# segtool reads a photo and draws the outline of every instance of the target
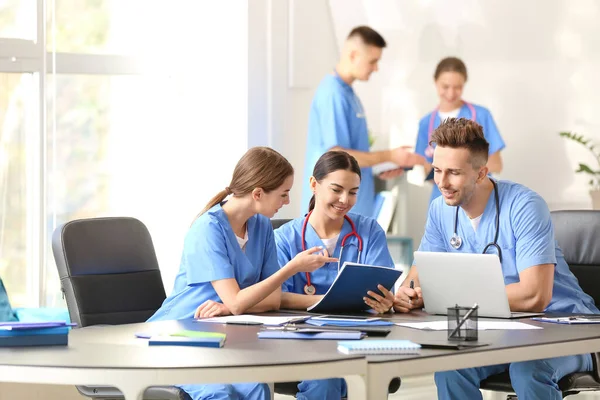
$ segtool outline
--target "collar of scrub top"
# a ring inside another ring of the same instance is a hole
[[[496,248],[498,256],[502,263],[502,254],[500,246],[497,243],[499,235],[500,212],[499,197],[498,189],[497,184],[494,179],[489,178],[493,186],[495,201],[495,207],[496,211],[495,220],[495,234],[493,242],[488,243],[484,248],[482,253],[486,254],[489,248],[492,247]],[[462,245],[462,238],[457,234],[458,228],[458,220],[459,206],[456,206],[456,210],[454,226],[454,231],[452,236],[450,240],[450,244],[454,249],[458,250]]]
[[[358,97],[355,93],[352,87],[342,79],[334,67],[333,72],[334,76],[344,85],[346,86],[348,91],[349,90],[352,94],[353,98],[352,105],[353,111],[355,112],[356,118],[365,118],[365,113],[359,98]]]
[[[358,233],[352,220],[348,215],[344,215],[344,219],[349,222],[351,228],[351,232],[347,234],[342,238],[341,245],[340,254],[338,260],[338,274],[340,269],[340,263],[342,259],[343,252],[346,241],[349,237],[355,236],[358,242],[358,248],[357,263],[361,262],[360,261],[360,256],[362,252],[363,246],[362,239]],[[301,234],[302,247],[302,251],[306,251],[306,245],[305,236],[308,222],[313,210],[311,210],[306,216],[303,223]],[[304,292],[308,295],[314,295],[316,291],[315,287],[311,284],[310,272],[305,272],[307,283],[304,287]]]
[[[430,144],[431,138],[434,128],[435,119],[437,115],[439,110],[439,105],[431,114],[428,127],[428,134],[427,147],[424,154],[428,157],[432,157],[434,149]],[[468,107],[471,114],[471,120],[475,122],[477,114],[474,106],[470,103],[463,100],[463,104]]]

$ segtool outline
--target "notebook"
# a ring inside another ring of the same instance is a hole
[[[422,346],[409,340],[365,340],[360,342],[344,341],[338,341],[338,351],[345,354],[379,355],[404,354],[418,354]]]
[[[154,336],[149,339],[148,346],[184,346],[207,347],[211,347],[218,348],[223,347],[225,341],[225,337],[197,337],[175,336]]]
[[[379,283],[388,290],[392,289],[395,283],[402,273],[402,271],[387,267],[367,265],[363,264],[344,262],[344,263],[338,275],[325,295],[316,303],[307,309],[307,311],[318,313],[358,312],[370,309],[365,303],[363,299],[369,290],[379,294],[380,292],[377,287]]]

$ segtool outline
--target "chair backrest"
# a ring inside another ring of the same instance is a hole
[[[290,219],[271,219],[271,222],[273,229],[276,229],[288,222],[292,220]]]
[[[145,225],[137,219],[124,217],[73,220],[60,226],[53,232],[52,247],[61,283],[61,289],[65,296],[71,320],[81,327],[100,324],[119,324],[144,322],[160,307],[166,296],[153,244],[149,233]]]
[[[570,269],[577,278],[582,289],[594,299],[596,306],[600,306],[600,240],[600,210],[563,210],[551,212],[555,230],[555,236],[563,252]]]

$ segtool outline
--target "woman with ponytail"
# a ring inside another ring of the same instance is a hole
[[[361,179],[361,170],[355,158],[344,151],[329,151],[322,155],[316,163],[310,181],[310,188],[313,193],[307,215],[293,220],[274,230],[279,263],[283,268],[306,248],[324,247],[324,255],[331,255],[336,258],[336,262],[329,262],[314,273],[297,273],[284,283],[281,304],[282,308],[291,309],[306,309],[321,299],[337,277],[339,265],[337,260],[340,256],[343,239],[354,230],[362,242],[362,252],[359,252],[359,240],[354,234],[346,239],[341,264],[345,261],[394,268],[394,264],[388,249],[385,233],[376,220],[349,212],[356,202]],[[343,379],[302,381],[298,386],[299,391],[295,398],[300,400],[314,399],[338,400],[346,395],[346,387]],[[388,312],[393,305],[394,295],[380,284],[378,293],[368,291],[364,297],[366,305],[380,313]]]
[[[282,284],[293,275],[303,272],[312,272],[333,259],[319,254],[320,248],[316,247],[300,253],[280,269],[270,218],[283,206],[289,203],[289,192],[293,183],[293,168],[287,160],[274,150],[264,147],[256,147],[249,150],[237,163],[230,184],[212,199],[192,224],[185,238],[180,268],[171,294],[149,321],[186,319],[277,310],[280,306]],[[250,383],[227,385],[180,385],[194,400],[205,399],[270,399],[268,386],[264,384]]]

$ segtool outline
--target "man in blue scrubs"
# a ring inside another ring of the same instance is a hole
[[[372,165],[390,161],[400,167],[380,174],[380,178],[389,179],[400,175],[405,167],[411,167],[417,164],[424,164],[424,158],[408,151],[403,147],[382,151],[370,152],[369,138],[364,109],[351,85],[356,80],[367,81],[372,73],[378,70],[378,63],[386,43],[382,36],[370,27],[360,25],[351,31],[344,45],[339,62],[332,73],[326,76],[321,82],[314,96],[310,111],[306,153],[302,209],[306,212],[312,193],[308,183],[316,162],[321,155],[332,149],[345,151],[353,156],[358,162],[362,171],[361,187],[356,204],[351,211],[369,217],[376,217],[374,207],[375,192]]]
[[[496,243],[501,250],[501,262],[509,304],[512,311],[586,313],[600,313],[591,297],[584,293],[565,261],[562,252],[554,238],[554,230],[548,206],[538,194],[523,186],[509,181],[496,181],[489,177],[487,166],[489,147],[480,125],[470,120],[452,118],[441,124],[433,133],[431,142],[436,145],[433,158],[434,180],[442,195],[431,203],[424,235],[419,247],[419,251],[481,253],[488,243]],[[506,371],[510,373],[512,385],[519,399],[559,400],[563,398],[557,383],[564,376],[574,372],[592,371],[591,354],[578,355],[441,372],[434,374],[439,399],[482,399],[479,387],[481,381],[492,375]],[[424,307],[418,277],[418,265],[413,265],[403,285],[397,291],[394,308],[400,313]],[[449,242],[455,234],[463,240]],[[487,253],[498,253],[493,245]],[[499,224],[496,228],[497,209],[499,212]],[[414,290],[408,286],[412,280],[415,285]],[[496,193],[498,197],[498,210],[496,206]],[[457,212],[458,220],[455,226]]]

